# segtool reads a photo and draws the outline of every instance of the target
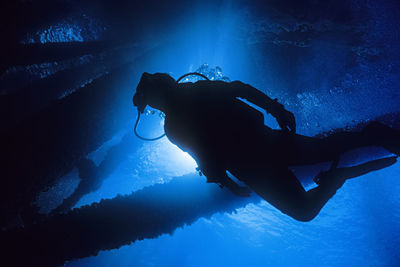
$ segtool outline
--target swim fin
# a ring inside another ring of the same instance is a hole
[[[391,156],[393,157],[388,157],[371,161],[358,165],[350,167],[338,168],[327,171],[320,172],[314,179],[314,182],[319,185],[319,184],[324,183],[334,178],[337,179],[341,178],[345,180],[361,176],[370,172],[382,169],[390,166],[397,162],[397,156]]]

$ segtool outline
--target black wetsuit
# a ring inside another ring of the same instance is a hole
[[[373,145],[382,146],[399,155],[400,150],[399,133],[382,124],[372,123],[360,132],[346,132],[338,133],[322,138],[309,137],[282,130],[273,130],[265,125],[262,113],[238,99],[243,98],[271,113],[281,126],[295,127],[294,116],[276,102],[258,90],[246,84],[239,82],[228,83],[220,81],[200,81],[193,83],[176,84],[170,76],[162,74],[144,74],[138,86],[140,92],[148,92],[154,107],[162,109],[165,113],[165,133],[170,140],[183,150],[191,154],[208,180],[226,186],[236,194],[244,196],[248,194],[227,176],[226,171],[230,172],[276,208],[298,220],[305,221],[313,219],[328,200],[344,182],[347,178],[356,176],[366,172],[393,164],[395,160],[379,162],[378,167],[369,165],[362,166],[348,177],[341,175],[325,179],[316,187],[307,192],[293,173],[289,170],[289,166],[315,163],[336,160],[343,153],[354,148]],[[140,93],[133,104],[140,103]]]
[[[219,172],[227,170],[233,161],[241,159],[242,165],[244,154],[252,153],[251,158],[262,152],[259,148],[266,149],[266,144],[260,144],[260,140],[266,141],[265,130],[269,129],[264,124],[263,114],[237,98],[246,96],[238,95],[240,91],[233,89],[243,85],[238,82],[230,83],[215,81],[200,81],[196,83],[179,84],[177,94],[174,98],[178,103],[167,110],[165,122],[165,131],[169,139],[179,147],[193,156],[204,173],[213,176]],[[263,151],[264,155],[269,151]]]

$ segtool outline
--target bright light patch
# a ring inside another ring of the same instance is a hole
[[[124,195],[141,189],[145,187],[160,183],[167,183],[173,178],[196,172],[197,165],[193,158],[173,144],[167,138],[163,138],[154,142],[144,142],[142,146],[123,163],[108,177],[97,191],[86,195],[74,207],[78,207],[100,201],[101,199],[112,198],[119,194]]]
[[[188,153],[183,151],[173,144],[168,140],[167,141],[165,145],[167,150],[168,150],[169,154],[176,162],[178,164],[184,168],[182,169],[194,169],[198,166],[197,165],[195,161]]]
[[[147,142],[141,147],[137,153],[140,159],[140,170],[144,172],[149,173],[156,174],[156,176],[170,177],[181,176],[186,174],[195,172],[196,170],[197,164],[193,158],[187,153],[183,151],[173,144],[166,138],[163,138],[155,142]]]

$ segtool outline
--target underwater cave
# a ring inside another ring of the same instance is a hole
[[[392,162],[389,166],[347,181],[332,197],[313,220],[304,222],[293,219],[253,192],[247,197],[240,197],[214,183],[209,183],[194,158],[165,137],[155,141],[140,140],[135,134],[149,138],[162,136],[166,114],[147,106],[135,128],[138,111],[131,102],[143,73],[167,73],[176,80],[188,73],[196,72],[209,80],[227,83],[238,81],[249,84],[280,103],[295,116],[297,134],[319,138],[341,131],[356,132],[371,122],[378,122],[400,132],[400,2],[395,0],[325,0],[259,0],[145,1],[131,0],[96,1],[84,0],[4,0],[0,5],[1,58],[0,63],[1,154],[0,223],[0,266],[317,266],[400,266],[400,164]],[[369,146],[344,153],[337,163],[340,168],[348,168],[393,155],[378,146]],[[331,162],[290,167],[307,191],[317,186],[313,179],[319,172],[330,170]],[[270,113],[262,111],[265,125],[277,131],[281,127]],[[180,83],[196,83],[204,78],[189,74]]]

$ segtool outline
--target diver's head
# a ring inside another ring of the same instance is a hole
[[[146,106],[148,105],[152,107],[160,110],[165,112],[165,107],[167,103],[168,98],[170,97],[173,90],[176,86],[176,82],[170,75],[163,73],[159,73],[151,74],[144,72],[136,89],[136,93],[133,97],[133,105],[137,107],[140,112],[143,113]]]

